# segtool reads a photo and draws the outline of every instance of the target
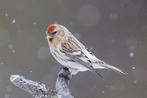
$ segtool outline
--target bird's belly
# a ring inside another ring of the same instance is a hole
[[[78,63],[70,61],[68,61],[66,60],[70,58],[67,58],[69,57],[63,56],[63,53],[61,57],[61,53],[59,56],[59,52],[57,55],[56,52],[51,49],[52,52],[51,53],[56,60],[62,65],[68,68],[70,68],[80,71],[87,71],[88,69],[82,65]]]
[[[58,60],[59,63],[64,66],[68,68],[70,68],[75,69],[79,71],[87,71],[88,69],[82,65],[78,63],[69,61],[66,61]]]

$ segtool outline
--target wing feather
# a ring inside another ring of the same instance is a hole
[[[94,70],[95,68],[106,69],[110,69],[117,72],[124,74],[126,74],[123,71],[113,66],[109,65],[103,61],[98,59],[98,58],[95,57],[95,55],[91,54],[84,45],[77,40],[74,36],[70,36],[72,37],[68,37],[68,39],[67,39],[63,42],[61,46],[62,47],[61,51],[62,49],[62,53],[63,51],[67,57],[68,56],[71,60],[72,58],[72,61],[77,62],[81,64],[90,70],[96,73],[98,73],[96,74],[102,77],[98,72]]]
[[[77,40],[75,39],[77,38],[72,37],[68,37],[68,39],[64,41],[61,45],[62,49],[61,50],[64,54],[65,52],[66,57],[67,55],[71,60],[72,58],[72,61],[79,63],[87,68],[93,72],[95,72],[98,76],[103,77],[96,71],[95,70],[92,65],[93,65],[91,60],[90,60],[88,56],[87,58],[87,54],[86,56],[84,52],[86,50],[87,51],[84,45]]]

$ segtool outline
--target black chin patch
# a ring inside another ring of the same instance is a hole
[[[49,38],[49,41],[52,42],[53,38]]]

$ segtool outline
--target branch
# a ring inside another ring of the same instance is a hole
[[[69,83],[72,77],[71,73],[68,68],[64,67],[65,68],[62,68],[58,74],[58,77],[56,81],[56,89],[58,93],[58,94],[62,96],[62,98],[74,98],[71,94],[70,90],[69,89]]]
[[[27,92],[28,92],[36,98],[74,98],[71,94],[70,90],[69,89],[69,83],[72,77],[71,73],[68,68],[65,67],[63,68],[59,71],[58,76],[56,82],[56,90],[48,89],[47,88],[45,85],[45,84],[35,81],[29,80],[23,77],[24,76],[15,75],[11,75],[10,77],[10,81],[16,86],[22,89]]]

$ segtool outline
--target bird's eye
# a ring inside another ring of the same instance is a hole
[[[58,32],[56,31],[54,32],[50,33],[53,35],[54,35]]]

